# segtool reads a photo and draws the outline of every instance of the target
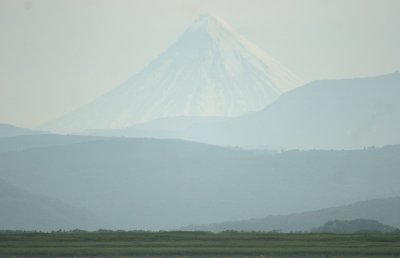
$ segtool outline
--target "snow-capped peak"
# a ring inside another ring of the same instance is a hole
[[[92,103],[80,109],[47,124],[44,129],[69,132],[103,128],[121,128],[163,117],[184,116],[235,116],[252,111],[260,110],[273,101],[282,93],[301,84],[300,80],[269,55],[244,38],[220,18],[210,15],[202,15],[164,52],[141,71],[113,90],[97,99]]]

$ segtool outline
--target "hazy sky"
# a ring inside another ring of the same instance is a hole
[[[33,127],[91,101],[96,97],[123,82],[130,76],[138,72],[169,45],[202,13],[213,13],[225,20],[250,40],[280,61],[293,72],[306,80],[371,76],[400,70],[400,1],[379,0],[375,1],[359,0],[328,1],[324,0],[288,0],[284,1],[250,0],[237,1],[231,0],[186,0],[98,1],[92,0],[72,1],[40,0],[36,1],[0,0],[0,122],[29,127]]]

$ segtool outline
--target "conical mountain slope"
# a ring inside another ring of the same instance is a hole
[[[238,34],[228,25],[220,19],[209,15],[203,15],[197,20],[163,53],[140,72],[118,87],[78,110],[46,124],[41,128],[62,132],[73,132],[99,128],[121,128],[163,117],[186,116],[234,116],[261,109],[273,101],[283,92],[301,84],[298,78],[291,73],[278,62]]]

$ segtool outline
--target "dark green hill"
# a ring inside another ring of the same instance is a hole
[[[319,227],[313,229],[312,232],[319,233],[329,233],[344,234],[348,234],[364,232],[374,232],[389,233],[398,230],[397,228],[385,225],[376,220],[364,219],[356,219],[354,220],[335,220],[326,222],[325,224]]]

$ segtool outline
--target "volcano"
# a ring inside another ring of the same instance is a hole
[[[183,116],[208,117],[231,117],[262,109],[275,100],[283,93],[301,84],[301,80],[268,54],[241,36],[224,21],[217,17],[209,15],[202,15],[165,51],[149,64],[140,72],[134,75],[125,82],[81,108],[45,124],[40,128],[53,131],[67,133],[101,128],[106,129],[122,128],[145,122],[159,118]]]

